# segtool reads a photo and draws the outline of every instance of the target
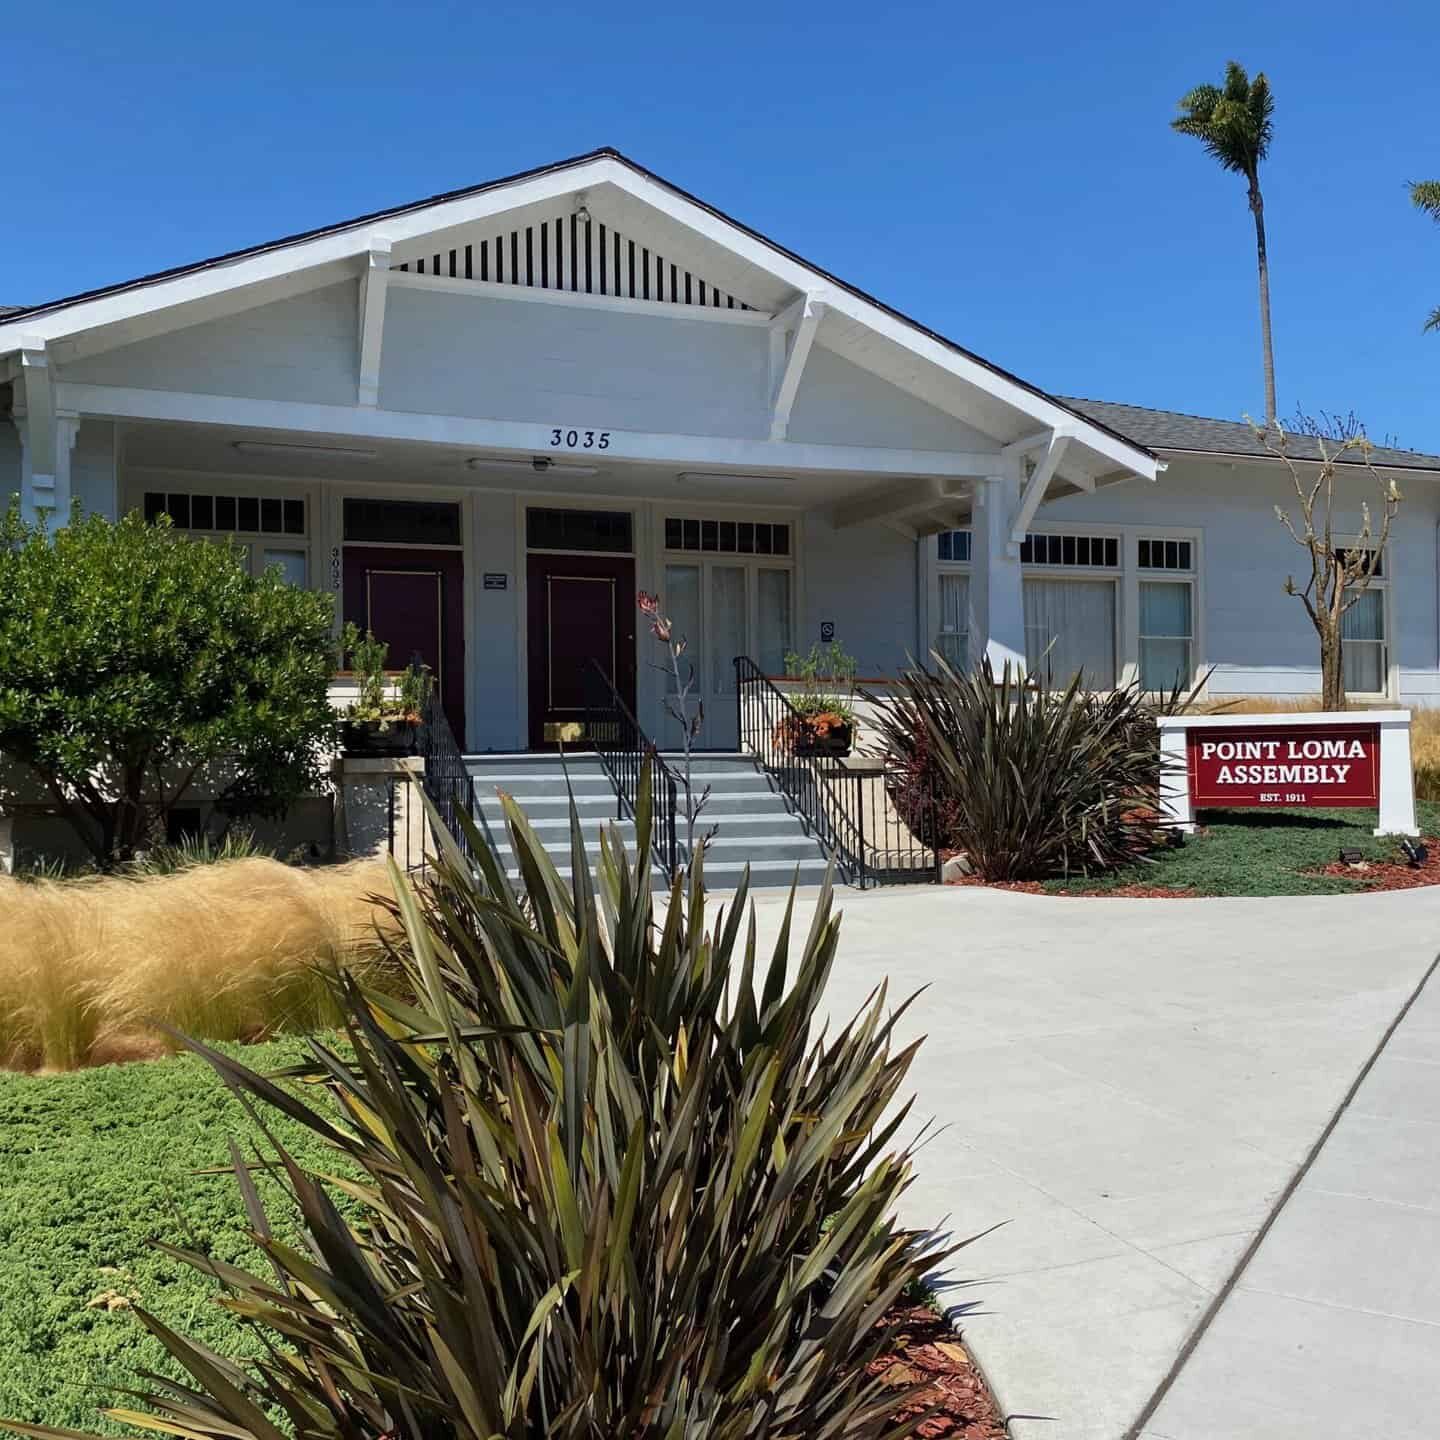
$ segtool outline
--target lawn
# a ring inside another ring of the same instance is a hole
[[[134,1297],[166,1323],[222,1352],[241,1355],[253,1348],[232,1318],[212,1302],[216,1287],[200,1275],[152,1249],[156,1236],[211,1250],[217,1257],[249,1266],[261,1259],[242,1237],[246,1219],[232,1178],[194,1175],[194,1171],[228,1163],[227,1140],[256,1134],[244,1113],[207,1066],[191,1056],[150,1063],[103,1067],[40,1078],[0,1072],[0,1417],[134,1435],[100,1418],[97,1411],[147,1367],[178,1375],[128,1307],[109,1308],[115,1297]],[[258,1069],[274,1069],[300,1057],[304,1041],[291,1038],[252,1048],[222,1046]],[[325,1147],[283,1117],[267,1116],[295,1155],[322,1170],[335,1168]],[[277,1228],[299,1234],[277,1204]]]
[[[1345,809],[1272,811],[1202,811],[1197,818],[1202,829],[1182,846],[1158,853],[1155,863],[1133,865],[1104,876],[1046,882],[1045,888],[1054,892],[1101,892],[1132,885],[1183,888],[1196,895],[1261,896],[1353,893],[1367,887],[1364,871],[1341,877],[1312,873],[1337,859],[1340,848],[1360,850],[1368,861],[1402,859],[1395,840],[1371,835],[1377,817],[1373,810]],[[1417,806],[1420,829],[1429,837],[1440,833],[1440,804],[1422,802]]]

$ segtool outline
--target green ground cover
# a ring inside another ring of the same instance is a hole
[[[135,1297],[167,1324],[223,1353],[242,1355],[254,1348],[235,1321],[213,1302],[214,1284],[150,1246],[156,1236],[208,1250],[218,1258],[247,1266],[264,1263],[242,1236],[247,1224],[233,1179],[193,1172],[228,1162],[227,1141],[256,1136],[248,1118],[207,1066],[192,1056],[39,1077],[0,1073],[0,1417],[135,1435],[100,1418],[97,1411],[146,1368],[179,1376],[129,1308],[109,1308],[115,1297]],[[335,1168],[324,1146],[281,1116],[266,1118],[297,1158],[324,1171]],[[299,1059],[304,1041],[294,1037],[258,1047],[220,1046],[262,1071]],[[277,1229],[285,1229],[289,1216],[274,1204]],[[261,1186],[269,1205],[280,1192]]]
[[[1106,891],[1132,885],[1184,888],[1197,895],[1260,896],[1352,893],[1367,888],[1364,871],[1341,877],[1312,873],[1336,860],[1341,847],[1362,851],[1367,860],[1402,860],[1395,840],[1371,835],[1377,813],[1358,809],[1271,811],[1203,811],[1197,817],[1202,829],[1182,846],[1159,853],[1154,863],[1131,865],[1105,876],[1051,881],[1045,887],[1057,893]],[[1440,804],[1422,802],[1417,807],[1420,828],[1425,835],[1440,834]]]

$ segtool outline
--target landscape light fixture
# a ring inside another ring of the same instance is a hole
[[[1428,860],[1428,849],[1424,844],[1402,837],[1399,841],[1400,847],[1405,856],[1410,868],[1418,868]]]
[[[1343,848],[1339,851],[1339,862],[1347,865],[1357,865],[1364,862],[1364,853],[1361,849]]]

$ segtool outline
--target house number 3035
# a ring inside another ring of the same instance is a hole
[[[609,449],[611,432],[607,431],[568,429],[557,427],[551,429],[550,448],[589,449]]]

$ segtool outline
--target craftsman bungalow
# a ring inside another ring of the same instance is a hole
[[[473,751],[536,748],[583,708],[588,661],[598,657],[652,734],[663,735],[661,684],[633,603],[637,589],[656,590],[692,644],[712,746],[735,744],[734,656],[778,672],[787,651],[833,635],[875,676],[935,647],[961,663],[978,654],[1084,672],[1100,688],[1137,675],[1157,688],[1213,670],[1213,693],[1309,694],[1318,688],[1314,634],[1280,582],[1299,557],[1271,513],[1290,483],[1244,425],[1051,395],[994,366],[608,149],[88,293],[0,314],[0,489],[61,524],[73,499],[110,517],[136,508],[196,534],[233,536],[257,568],[278,565],[297,584],[334,590],[342,613],[431,664],[461,743]],[[1352,692],[1414,703],[1438,700],[1437,582],[1440,458],[1386,450],[1379,457],[1407,495],[1377,586],[1348,622],[1346,666]],[[1358,525],[1360,476],[1345,493]]]

